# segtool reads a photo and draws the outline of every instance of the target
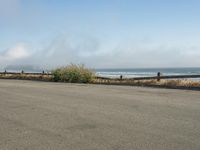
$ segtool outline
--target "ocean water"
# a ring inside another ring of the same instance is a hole
[[[118,78],[119,78],[121,74],[124,78],[144,77],[147,77],[156,76],[158,72],[161,72],[163,76],[164,75],[200,75],[200,68],[145,68],[147,69],[143,68],[141,69],[96,69],[95,71],[97,76],[103,77]]]

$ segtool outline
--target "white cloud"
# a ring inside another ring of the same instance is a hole
[[[7,50],[4,55],[5,58],[12,60],[22,59],[28,57],[29,55],[29,54],[26,49],[24,45],[22,44],[18,44],[18,45],[12,48]]]
[[[23,44],[17,44],[16,46],[8,49],[1,53],[0,54],[0,59],[1,67],[5,67],[5,65],[8,65],[14,63],[18,61],[20,61],[27,58],[31,55],[28,51],[25,45]]]

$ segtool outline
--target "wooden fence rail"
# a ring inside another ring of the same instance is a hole
[[[25,71],[17,72],[10,72],[4,71],[6,72],[0,72],[0,75],[7,75],[5,74],[10,75],[18,75],[22,74],[27,75],[53,75],[50,73],[45,73],[44,71],[41,73],[37,72],[39,73],[24,72]]]
[[[133,80],[152,80],[157,79],[155,80],[166,79],[180,79],[195,78],[200,78],[200,75],[173,75],[169,76],[159,76],[149,77],[145,77],[131,78]]]
[[[196,78],[200,78],[200,74],[198,75],[174,75],[162,76],[160,72],[159,73],[158,71],[157,76],[149,77],[141,77],[129,78],[127,79],[130,80],[155,80],[160,81],[162,79],[181,79]],[[5,72],[0,72],[0,75],[18,75],[22,74],[27,75],[52,75],[51,73],[47,73],[43,71],[44,72],[38,73],[33,73],[21,71],[22,72],[11,72],[3,71]],[[96,76],[96,79],[111,80],[124,80],[128,78],[124,78],[122,77],[124,76],[120,75],[119,78],[112,78],[102,77]]]
[[[142,77],[128,78],[130,80],[155,80],[160,81],[162,79],[183,79],[196,78],[200,78],[200,74],[196,75],[174,75],[162,76],[160,72],[159,73],[158,71],[157,76],[149,77]],[[119,80],[128,79],[126,78],[121,77],[123,76],[119,76],[119,78],[113,78],[101,77],[97,77],[97,79],[107,79],[107,80],[109,79],[114,80],[118,79]]]

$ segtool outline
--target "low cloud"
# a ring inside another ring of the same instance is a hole
[[[24,45],[20,44],[18,44],[18,45],[10,49],[9,49],[6,51],[5,52],[3,55],[4,58],[10,60],[17,60],[25,58],[29,56],[29,54],[26,49]]]
[[[127,43],[123,42],[114,44],[109,46],[97,38],[88,36],[78,37],[68,36],[65,35],[57,37],[45,46],[37,46],[41,49],[34,51],[27,47],[23,44],[19,44],[12,48],[6,50],[0,54],[0,59],[1,67],[4,67],[8,65],[31,65],[38,66],[49,69],[53,68],[57,66],[61,66],[66,65],[70,63],[82,63],[89,67],[94,68],[123,68],[156,67],[196,67],[200,66],[200,46],[193,44],[192,45],[182,44],[178,45],[161,43],[162,44],[157,44],[154,42],[145,42],[142,40],[134,41]]]
[[[26,46],[23,44],[17,44],[17,45],[4,51],[1,53],[0,54],[0,61],[1,67],[5,67],[5,65],[14,64],[18,62],[30,57],[31,54],[28,52]]]

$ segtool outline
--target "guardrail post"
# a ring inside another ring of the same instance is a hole
[[[121,76],[120,74],[120,80],[124,79],[123,78],[122,74]]]
[[[157,74],[157,80],[159,83],[161,74],[159,71]]]

